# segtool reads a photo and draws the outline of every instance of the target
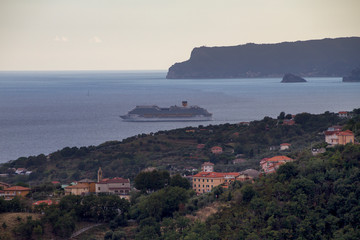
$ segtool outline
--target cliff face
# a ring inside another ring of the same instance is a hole
[[[202,47],[193,49],[190,59],[181,63],[176,63],[170,67],[167,76],[168,79],[211,78],[235,78],[258,77],[281,77],[284,73],[288,72],[306,77],[333,76],[339,77],[345,75],[360,64],[360,37],[352,37],[350,38],[344,38],[288,42],[273,44],[250,44],[228,47]]]

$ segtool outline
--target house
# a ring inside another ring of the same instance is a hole
[[[280,144],[280,150],[282,151],[286,150],[290,148],[291,144],[287,143],[284,143]]]
[[[222,148],[218,146],[215,146],[211,148],[211,152],[214,154],[221,154],[223,152]]]
[[[338,111],[338,116],[341,118],[348,118],[349,116],[347,111],[340,111],[339,113]]]
[[[89,193],[90,192],[90,188],[88,184],[80,183],[77,184],[66,187],[65,188],[65,195],[85,195]]]
[[[239,172],[239,176],[236,179],[236,180],[241,181],[249,181],[247,180],[253,181],[253,179],[258,178],[260,174],[260,172],[256,170],[252,169],[248,169],[246,170],[245,170],[241,172]]]
[[[102,179],[100,182],[96,183],[96,188],[95,192],[98,193],[103,193],[119,195],[129,195],[129,193],[131,189],[130,185],[130,181],[129,179],[125,179],[120,177],[115,177],[117,178],[109,179]]]
[[[202,173],[203,172],[213,172],[214,170],[214,164],[210,162],[204,162],[201,166]]]
[[[31,189],[26,187],[18,186],[14,186],[9,188],[4,189],[4,196],[5,200],[10,200],[17,196],[20,197],[24,197],[28,194],[29,194]]]
[[[260,165],[263,172],[267,174],[267,173],[271,173],[276,172],[276,171],[279,167],[279,166],[288,162],[292,162],[294,160],[286,156],[274,156],[276,157],[269,158],[265,158],[261,160]]]
[[[341,126],[334,126],[329,128],[328,129],[328,130],[324,132],[325,138],[325,142],[331,145],[338,145],[336,144],[344,145],[348,143],[354,143],[354,135],[351,130],[341,131]]]
[[[201,172],[193,176],[192,186],[194,191],[199,194],[201,193],[210,192],[213,188],[222,184],[226,184],[227,185],[236,180],[236,177],[240,176],[239,175],[239,173],[227,173],[207,172]]]
[[[348,143],[354,143],[354,135],[351,130],[348,130],[340,132],[338,134],[338,144],[342,145],[346,145]]]
[[[94,193],[96,192],[95,189],[96,182],[92,180],[88,179],[81,179],[83,180],[79,180],[78,183],[84,184],[88,186],[89,188],[89,192]]]

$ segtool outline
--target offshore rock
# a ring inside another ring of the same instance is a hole
[[[295,74],[287,73],[283,76],[283,78],[281,82],[282,83],[292,83],[307,82],[306,80],[299,76],[293,75]]]

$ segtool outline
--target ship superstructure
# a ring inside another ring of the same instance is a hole
[[[208,121],[212,120],[212,114],[205,109],[197,106],[188,106],[187,101],[183,101],[181,106],[172,106],[168,108],[162,108],[155,105],[147,106],[136,106],[133,110],[129,111],[127,115],[119,116],[126,121]]]

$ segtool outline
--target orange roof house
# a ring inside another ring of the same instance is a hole
[[[348,116],[348,112],[346,111],[340,111],[339,113],[338,111],[338,116],[341,118],[347,118]]]
[[[276,157],[269,158],[265,158],[261,160],[260,165],[264,173],[271,173],[276,172],[280,165],[293,161],[294,160],[286,156],[274,156]]]
[[[227,185],[236,180],[236,179],[240,174],[236,172],[221,173],[215,172],[201,172],[193,176],[193,188],[195,192],[199,194],[202,193],[209,192],[215,187],[219,185],[223,184]]]
[[[338,144],[343,145],[347,144],[348,143],[354,143],[354,135],[352,131],[348,130],[340,132],[338,134]]]
[[[353,132],[349,130],[343,131],[341,131],[341,127],[339,126],[335,126],[328,129],[328,130],[324,132],[325,138],[325,142],[331,145],[338,145],[336,144],[344,145],[348,143],[354,143],[354,136]]]
[[[29,193],[31,189],[29,188],[24,187],[20,186],[15,186],[8,188],[4,189],[4,194],[5,200],[10,200],[14,198],[16,196],[20,197],[24,197]]]

